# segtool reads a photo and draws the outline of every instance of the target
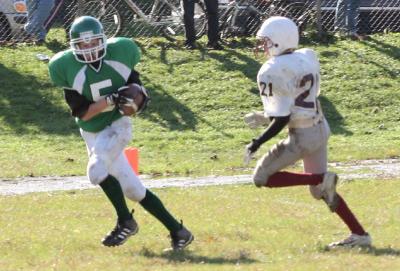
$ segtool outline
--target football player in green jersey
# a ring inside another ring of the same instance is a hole
[[[100,186],[115,208],[118,218],[116,226],[101,242],[106,246],[117,246],[122,244],[132,235],[138,232],[138,226],[126,204],[124,196],[141,204],[148,212],[154,216],[169,230],[173,249],[182,249],[192,242],[194,236],[167,211],[160,199],[149,190],[145,188],[130,166],[123,152],[132,137],[132,131],[131,118],[121,115],[118,107],[129,102],[118,90],[131,83],[142,84],[139,78],[139,74],[134,68],[140,59],[140,52],[137,45],[130,39],[120,37],[107,40],[100,22],[94,18],[87,15],[76,19],[73,23],[70,30],[70,49],[60,52],[53,57],[49,64],[49,71],[51,79],[56,85],[63,88],[65,99],[80,129],[81,134],[86,143],[89,160],[87,167],[87,175],[91,183]],[[139,112],[145,108],[148,98],[147,93],[143,93],[146,97],[145,101],[139,109]]]

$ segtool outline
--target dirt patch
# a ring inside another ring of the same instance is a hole
[[[98,188],[90,183],[85,176],[77,176],[75,177],[29,177],[10,180],[0,180],[0,195],[14,195],[38,192],[44,192],[64,190],[80,190]],[[370,160],[358,161],[347,163],[330,163],[329,167],[331,171],[338,172],[341,180],[372,179],[391,179],[400,177],[400,159],[386,159],[384,160]],[[252,183],[251,175],[238,175],[234,176],[209,176],[197,178],[182,178],[178,177],[174,178],[156,179],[152,179],[142,175],[141,177],[145,186],[149,188],[182,187],[237,184]]]

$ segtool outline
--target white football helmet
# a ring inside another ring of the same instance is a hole
[[[277,16],[272,16],[265,21],[257,32],[256,36],[262,44],[261,46],[265,52],[272,56],[276,56],[281,54],[289,49],[297,49],[299,42],[299,33],[297,25],[290,19],[285,17]]]

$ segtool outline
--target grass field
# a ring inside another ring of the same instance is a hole
[[[139,233],[121,247],[110,249],[101,246],[100,240],[114,225],[113,211],[100,190],[32,194],[21,196],[0,197],[2,212],[0,222],[0,266],[2,271],[29,270],[217,270],[400,270],[400,243],[398,218],[400,214],[400,200],[397,193],[399,180],[381,181],[366,180],[342,183],[338,189],[374,239],[374,246],[370,248],[341,249],[329,251],[324,247],[329,243],[347,236],[348,231],[344,224],[320,201],[313,200],[304,186],[284,189],[258,189],[252,185],[228,186],[155,190],[171,211],[180,218],[195,233],[195,241],[183,252],[163,252],[169,245],[168,232],[138,205],[129,204],[136,209],[135,215],[141,227]]]
[[[102,247],[99,240],[115,225],[114,211],[102,192],[95,190],[32,194],[0,197],[0,271],[30,270],[270,270],[400,270],[400,243],[398,218],[400,214],[399,179],[385,181],[369,180],[345,182],[338,189],[373,238],[374,247],[327,251],[325,245],[348,236],[348,229],[323,203],[312,200],[307,188],[258,189],[251,185],[239,185],[155,190],[167,207],[194,232],[195,240],[186,251],[175,253],[162,251],[170,245],[167,231],[138,205],[130,204],[141,227],[139,234],[120,247],[112,249]],[[251,169],[242,166],[243,146],[262,131],[247,130],[241,118],[248,112],[262,109],[255,81],[257,72],[263,60],[254,57],[249,40],[232,40],[224,51],[218,52],[202,50],[186,51],[179,46],[156,39],[138,41],[144,57],[138,67],[145,85],[151,91],[152,103],[143,116],[134,120],[135,138],[131,145],[141,148],[140,171],[153,176],[231,174],[249,173]],[[331,40],[329,44],[305,43],[319,53],[322,67],[322,90],[321,101],[333,133],[329,145],[330,161],[346,161],[360,159],[398,157],[400,153],[399,119],[400,83],[400,34],[373,35],[368,41]],[[52,86],[47,75],[47,64],[36,60],[36,53],[54,54],[66,46],[52,38],[63,34],[52,31],[47,46],[0,47],[0,180],[20,176],[85,175],[87,157],[84,144],[63,100],[62,91]],[[279,138],[264,145],[259,155]]]
[[[151,92],[152,102],[147,112],[141,117],[134,120],[135,138],[130,145],[141,148],[140,172],[157,176],[178,175],[241,174],[250,171],[242,165],[243,146],[262,131],[252,131],[246,128],[241,118],[248,112],[262,109],[255,82],[256,74],[263,60],[255,58],[251,50],[252,43],[243,39],[234,41],[222,52],[201,50],[187,51],[178,46],[158,40],[143,40],[137,40],[143,52],[143,59],[137,68],[141,73],[145,85]],[[400,83],[398,79],[400,72],[400,34],[372,35],[370,40],[363,42],[339,40],[326,44],[305,44],[318,52],[322,66],[322,104],[333,131],[330,143],[330,161],[344,161],[358,159],[397,157],[400,153],[399,119]],[[0,159],[0,178],[10,178],[21,176],[66,175],[84,175],[87,161],[84,144],[63,100],[62,91],[52,86],[47,75],[47,64],[37,60],[35,54],[42,53],[52,55],[66,46],[51,38],[56,32],[50,34],[49,44],[40,47],[24,46],[0,48]],[[259,155],[277,140],[265,144]]]

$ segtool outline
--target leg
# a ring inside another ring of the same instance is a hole
[[[54,5],[54,0],[41,0],[36,2],[36,6],[32,3],[29,4],[30,11],[29,17],[29,21],[25,26],[25,30],[30,34],[34,36],[39,40],[44,40],[46,36],[47,32],[44,26],[46,20],[47,20]]]
[[[365,231],[355,216],[349,208],[343,198],[338,194],[338,205],[335,211],[335,212],[346,224],[352,233],[359,235],[365,235],[366,233]]]
[[[301,158],[301,154],[299,149],[295,146],[290,138],[286,138],[288,139],[282,141],[275,145],[269,150],[267,154],[262,157],[258,162],[253,174],[253,178],[255,185],[259,187],[263,186],[270,187],[282,187],[294,185],[297,185],[297,180],[298,174],[294,173],[286,172],[277,172],[280,170],[294,163]]]
[[[113,124],[113,125],[98,133],[90,133],[81,130],[81,134],[85,141],[89,157],[88,168],[87,172],[89,180],[94,184],[99,184],[116,209],[119,219],[124,220],[130,216],[129,211],[126,206],[120,184],[110,175],[109,164],[112,161],[116,159],[115,154],[117,152],[121,153],[124,147],[131,137],[130,119],[120,119]]]
[[[171,215],[159,198],[149,190],[144,187],[139,179],[131,169],[125,156],[122,153],[110,168],[110,174],[114,174],[121,184],[122,189],[127,197],[132,200],[140,203],[141,206],[157,219],[169,230],[172,241],[172,245],[173,249],[182,249],[191,243],[194,238],[190,231],[189,231]]]
[[[277,172],[280,170],[292,164],[304,156],[304,154],[318,147],[315,139],[319,134],[319,129],[315,127],[304,129],[290,129],[289,136],[286,140],[282,141],[277,144],[262,158],[258,162],[253,177],[254,181],[257,186],[278,187],[282,187],[298,185],[316,185],[322,182],[323,178],[323,174],[306,174],[283,172]]]
[[[321,124],[318,125],[316,130],[313,131],[313,135],[317,135],[312,139],[319,147],[313,151],[307,153],[303,156],[303,160],[304,172],[309,173],[317,174],[321,174],[324,178],[322,183],[315,185],[310,185],[310,191],[313,197],[318,200],[323,198],[328,205],[331,210],[335,209],[337,205],[336,191],[337,175],[333,173],[327,173],[327,145],[330,132],[329,125],[325,119]]]
[[[178,223],[176,219],[170,214],[161,201],[157,196],[147,189],[145,198],[139,202],[142,206],[142,207],[159,220],[170,232],[171,241],[171,245],[174,250],[180,250],[184,248],[190,244],[194,239],[193,235],[187,228],[183,226],[182,222]]]
[[[347,13],[347,1],[349,0],[338,0],[336,8],[335,17],[335,31],[345,31],[345,27],[346,18],[345,14]]]
[[[110,169],[110,174],[114,175],[118,179],[124,193],[127,197],[133,201],[138,202],[151,214],[157,218],[169,231],[176,231],[180,228],[180,224],[166,209],[158,197],[149,190],[145,188],[136,174],[132,171],[126,158],[122,153],[115,162]]]
[[[194,22],[194,16],[195,0],[183,0],[184,19],[185,29],[186,40],[186,44],[190,44],[194,43],[196,39],[195,35]]]
[[[319,199],[324,198],[331,210],[336,213],[349,228],[352,233],[357,235],[364,236],[366,233],[354,215],[348,207],[346,203],[341,196],[334,191],[335,195],[335,199],[333,200],[333,204],[329,204],[329,201],[327,201],[327,197],[324,193],[324,188],[323,183],[319,185],[310,185],[310,191],[314,198]],[[304,171],[310,173],[321,174],[327,172],[327,146],[329,134],[329,127],[326,121],[323,126],[321,124],[321,146],[315,151],[304,156],[303,160],[304,166]],[[351,239],[354,244],[354,239],[358,239],[354,237]],[[365,239],[363,236],[361,239]],[[326,179],[324,177],[324,182]],[[340,242],[337,242],[336,245]]]
[[[99,184],[103,191],[114,207],[117,213],[118,219],[120,221],[124,221],[132,218],[132,215],[131,215],[127,206],[121,186],[116,178],[110,175],[104,180],[104,181]]]
[[[353,0],[349,2],[347,17],[347,28],[349,32],[349,34],[357,34],[357,24],[359,17],[359,10],[360,0]]]
[[[123,192],[119,183],[114,177],[110,175],[110,162],[118,151],[122,152],[122,150],[131,136],[130,120],[124,118],[115,122],[109,127],[99,133],[90,133],[81,130],[81,134],[85,141],[90,159],[88,165],[88,177],[93,184],[99,184],[116,210],[118,216],[118,220],[115,227],[102,241],[103,245],[108,246],[117,246],[123,244],[127,239],[138,231],[138,225],[130,213],[126,204]]]
[[[59,15],[59,14],[62,9],[63,4],[64,0],[55,0],[54,3],[53,7],[49,13],[49,15],[43,24],[43,26],[46,32],[47,33],[50,29],[52,25],[56,19]]]
[[[131,169],[124,155],[121,155],[111,168],[110,173],[115,175],[120,182],[125,195],[132,200],[140,203],[140,205],[158,220],[169,230],[171,239],[171,245],[174,250],[178,250],[182,249],[191,243],[194,238],[191,232],[174,218],[166,208],[160,199],[154,194],[143,186],[139,179]]]
[[[370,235],[365,231],[355,216],[349,208],[343,198],[339,195],[337,195],[339,200],[338,202],[338,206],[335,212],[347,225],[351,232],[349,237],[337,242],[334,242],[328,245],[329,248],[342,247],[365,246],[370,246],[372,242]]]
[[[342,241],[333,243],[329,245],[331,247],[349,245],[357,245],[361,243],[370,242],[370,238],[347,205],[343,198],[338,194],[336,192],[334,203],[330,205],[324,198],[331,210],[337,214],[348,227],[352,233],[350,237]],[[305,157],[304,160],[304,168],[305,172],[310,172],[319,173],[326,172],[327,166],[326,162],[327,158],[326,146],[325,146],[319,150],[315,153]],[[324,195],[321,183],[320,185],[310,185],[310,191],[314,198],[320,200]]]
[[[113,205],[117,213],[118,217],[117,223],[113,230],[106,235],[102,240],[102,244],[106,246],[117,246],[121,245],[126,242],[129,237],[137,233],[139,228],[131,213],[129,211],[120,185],[118,181],[113,176],[109,175],[104,181],[99,184],[108,198]]]
[[[219,38],[218,34],[219,32],[218,11],[218,0],[205,0],[206,9],[208,17],[208,39],[210,44],[213,44],[218,42]]]

